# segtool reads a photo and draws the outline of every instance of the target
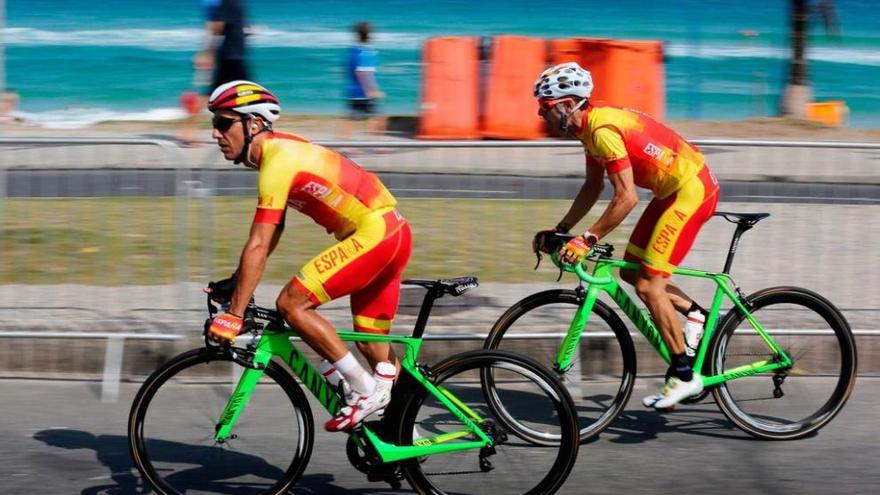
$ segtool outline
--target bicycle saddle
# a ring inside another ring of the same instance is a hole
[[[477,277],[467,276],[469,277],[461,277],[435,280],[413,279],[409,279],[401,281],[401,285],[416,285],[424,287],[430,290],[438,289],[443,293],[447,293],[456,296],[460,296],[468,290],[479,286]]]
[[[762,219],[770,216],[770,213],[737,213],[716,211],[712,216],[721,216],[730,222],[750,226],[755,224]]]

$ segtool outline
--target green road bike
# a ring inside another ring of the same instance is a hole
[[[574,465],[578,450],[578,422],[572,398],[554,373],[532,359],[509,352],[477,350],[454,355],[431,367],[417,361],[427,320],[435,300],[445,294],[457,296],[478,284],[475,278],[404,281],[428,288],[411,337],[339,331],[344,342],[387,342],[404,348],[401,374],[392,391],[392,400],[379,419],[369,420],[349,433],[345,450],[348,461],[371,481],[385,482],[398,489],[405,478],[418,493],[553,493],[561,487]],[[246,346],[216,346],[209,343],[176,356],[156,369],[137,392],[130,413],[128,428],[130,453],[147,486],[160,493],[286,493],[302,476],[311,455],[315,435],[313,418],[303,385],[331,415],[341,408],[343,399],[290,341],[294,331],[285,325],[277,312],[253,305],[249,309],[256,322]],[[219,310],[208,300],[210,317]],[[494,409],[494,403],[504,403],[504,409]]]
[[[676,275],[706,279],[716,286],[704,333],[693,361],[694,369],[700,371],[706,391],[686,402],[697,402],[711,393],[723,413],[738,427],[756,437],[767,439],[799,439],[822,428],[843,408],[855,385],[857,353],[854,338],[846,319],[830,301],[811,291],[795,287],[772,287],[745,296],[729,274],[740,236],[769,214],[715,213],[737,225],[722,273],[682,268],[675,270]],[[669,352],[647,310],[638,308],[612,271],[619,268],[636,269],[637,264],[611,259],[612,245],[597,245],[583,263],[572,266],[561,265],[554,254],[554,262],[563,270],[576,273],[581,282],[575,290],[549,290],[534,294],[514,304],[497,320],[483,346],[490,350],[513,349],[527,341],[531,356],[545,362],[552,360],[555,371],[563,377],[578,407],[581,441],[586,441],[608,427],[623,410],[631,394],[636,374],[636,351],[629,331],[617,312],[597,297],[602,293],[607,294],[662,358],[669,364]],[[559,246],[571,235],[556,235]],[[596,263],[592,274],[587,272],[587,261]],[[722,315],[722,305],[726,299],[731,308]],[[500,400],[494,407],[506,407]]]

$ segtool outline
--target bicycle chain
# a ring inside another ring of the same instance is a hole
[[[469,474],[482,474],[485,472],[481,470],[475,470],[471,471],[450,471],[446,472],[428,473],[424,473],[425,475],[432,476],[458,475]]]

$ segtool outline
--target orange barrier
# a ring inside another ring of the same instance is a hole
[[[580,59],[580,38],[567,38],[565,39],[552,39],[549,43],[549,58],[547,67],[573,61],[578,62]]]
[[[592,99],[604,101],[614,105],[637,109],[660,119],[664,118],[665,108],[665,79],[662,50],[662,43],[658,41],[644,41],[614,40],[590,38],[575,38],[571,39],[554,40],[551,44],[551,62],[560,63],[573,60],[591,72],[595,86]]]
[[[418,138],[423,139],[476,139],[481,137],[479,126],[479,37],[439,37],[426,40],[423,50],[423,82]]]
[[[610,92],[607,97],[609,102],[617,102],[621,105],[643,111],[658,119],[663,119],[665,112],[665,76],[662,51],[662,43],[658,41],[610,41],[608,77],[603,84],[607,84]]]
[[[848,118],[849,110],[844,101],[840,100],[831,100],[823,102],[806,103],[805,115],[806,119],[822,123],[831,126],[840,126],[845,124]]]
[[[543,120],[537,115],[538,105],[533,96],[533,84],[537,75],[546,68],[547,43],[544,39],[519,36],[502,35],[492,38],[489,72],[483,83],[491,86],[484,88],[484,102],[482,126],[483,136],[504,139],[535,139],[545,135]]]
[[[422,139],[476,139],[482,136],[509,139],[532,139],[545,135],[543,124],[536,114],[538,108],[532,97],[532,85],[536,76],[547,66],[569,61],[576,61],[592,73],[595,86],[592,99],[639,110],[662,120],[665,110],[665,88],[662,43],[657,41],[630,41],[589,38],[555,39],[547,43],[540,39],[507,35],[493,38],[491,58],[486,82],[492,84],[491,92],[487,90],[481,120],[480,79],[480,39],[476,37],[441,37],[429,39],[423,49],[423,86],[418,137]]]

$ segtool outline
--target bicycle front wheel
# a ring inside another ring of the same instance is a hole
[[[751,435],[765,439],[795,439],[803,437],[822,428],[841,410],[853,390],[856,374],[856,351],[854,338],[846,320],[836,307],[816,293],[796,287],[775,287],[760,291],[748,297],[749,311],[793,362],[790,367],[772,372],[734,379],[718,385],[713,391],[716,401],[724,414],[737,426]],[[741,311],[735,308],[726,315],[711,343],[712,373],[717,374],[759,361],[777,359],[776,354],[757,333]]]
[[[573,366],[560,376],[574,401],[579,418],[580,440],[584,442],[598,434],[612,423],[625,407],[632,391],[636,372],[636,356],[633,342],[626,326],[613,310],[597,299],[576,351]],[[575,291],[554,289],[533,294],[516,303],[503,314],[494,325],[485,341],[484,348],[526,353],[540,362],[551,366],[581,302]],[[549,440],[525,428],[512,430],[522,438],[543,445]],[[494,405],[501,411],[507,406],[501,401],[494,399]]]
[[[234,390],[241,368],[217,348],[200,348],[183,353],[156,370],[145,382],[137,393],[130,413],[128,429],[131,456],[146,483],[160,494],[234,493],[239,494],[283,494],[301,476],[311,455],[313,440],[313,420],[307,399],[293,378],[277,364],[270,363],[234,427],[230,438],[222,444],[214,442],[215,426]]]
[[[479,417],[479,426],[494,442],[493,447],[435,455],[402,463],[405,476],[418,493],[439,494],[449,493],[490,494],[506,493],[552,494],[561,487],[575,463],[579,445],[577,416],[571,399],[561,382],[536,361],[512,353],[496,351],[472,351],[451,357],[433,368],[431,381],[464,411]],[[434,396],[421,387],[402,408],[398,434],[401,445],[412,445],[414,437],[423,443],[467,441],[476,439],[474,435],[461,436],[464,425]],[[509,423],[510,418],[533,429],[556,437],[558,441],[550,446],[538,446],[522,440],[512,433]],[[500,415],[487,400],[481,382],[481,373],[491,373],[495,382],[494,392],[504,399],[506,408]]]

